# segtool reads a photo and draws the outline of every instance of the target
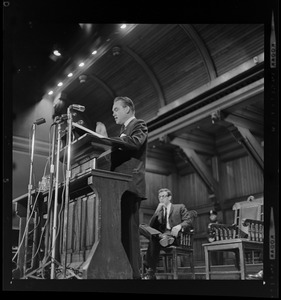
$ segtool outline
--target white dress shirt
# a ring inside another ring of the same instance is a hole
[[[169,223],[169,216],[171,207],[171,203],[169,203],[167,207],[165,208],[167,208],[166,215],[166,227],[167,229],[171,229],[171,227]]]

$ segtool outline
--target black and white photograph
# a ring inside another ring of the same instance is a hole
[[[2,214],[2,291],[12,295],[14,291],[61,292],[86,292],[102,295],[128,295],[213,296],[253,298],[279,298],[279,1],[202,1],[182,3],[132,3],[92,1],[86,2],[11,0],[3,2],[3,89],[2,112],[3,119],[2,150],[3,179]]]

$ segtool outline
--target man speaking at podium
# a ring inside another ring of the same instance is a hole
[[[114,137],[114,139],[122,140],[128,148],[117,149],[111,153],[110,162],[110,170],[113,171],[132,175],[132,181],[129,183],[128,188],[123,195],[121,201],[121,237],[122,243],[127,255],[133,271],[133,279],[141,279],[140,272],[140,254],[139,223],[139,213],[140,201],[145,200],[146,196],[145,169],[147,147],[148,129],[146,124],[143,120],[135,118],[135,107],[133,101],[127,97],[116,97],[113,103],[112,112],[116,123],[121,125],[120,137]],[[96,127],[96,132],[104,136],[108,137],[105,125],[101,122],[97,122]]]

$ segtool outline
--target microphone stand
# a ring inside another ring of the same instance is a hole
[[[55,279],[55,263],[56,245],[56,240],[57,220],[57,214],[58,194],[58,185],[59,177],[58,179],[59,173],[59,162],[60,154],[61,134],[61,125],[59,122],[57,130],[57,147],[56,166],[55,186],[54,211],[53,222],[52,248],[51,263],[51,279]]]
[[[29,179],[28,190],[27,209],[26,223],[25,242],[25,248],[24,257],[23,272],[24,276],[26,275],[27,263],[28,242],[29,226],[30,209],[31,203],[31,199],[32,183],[33,163],[34,157],[34,153],[35,135],[35,131],[36,125],[37,124],[33,123],[32,128],[32,142],[31,153],[30,166]]]
[[[71,173],[70,166],[71,145],[72,125],[72,115],[70,111],[72,107],[72,106],[73,105],[69,106],[67,110],[68,124],[67,147],[67,166],[66,173],[65,194],[65,199],[64,216],[64,220],[63,241],[63,253],[64,257],[63,266],[63,276],[65,279],[66,275],[66,271],[67,253],[67,237],[68,229],[67,231],[68,221],[68,214],[69,194],[69,186]]]
[[[53,206],[51,204],[53,188],[54,172],[54,164],[55,148],[55,144],[56,130],[54,129],[52,137],[52,149],[51,153],[50,172],[50,180],[48,198],[48,211],[47,209],[48,214],[52,212],[52,208]],[[49,239],[50,241],[49,234],[49,230],[46,230],[45,237],[45,259],[46,261],[48,257],[49,247]],[[51,217],[50,218],[51,220]]]

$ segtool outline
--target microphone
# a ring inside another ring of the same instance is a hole
[[[41,119],[37,119],[33,124],[38,125],[40,125],[46,122],[47,121],[43,118],[39,118]]]
[[[56,116],[54,122],[53,121],[52,125],[61,123],[65,121],[68,117],[67,114],[63,114],[60,116]]]
[[[85,110],[85,106],[80,105],[76,104],[72,104],[70,107],[70,108],[74,108],[72,109],[82,112],[86,111]]]

